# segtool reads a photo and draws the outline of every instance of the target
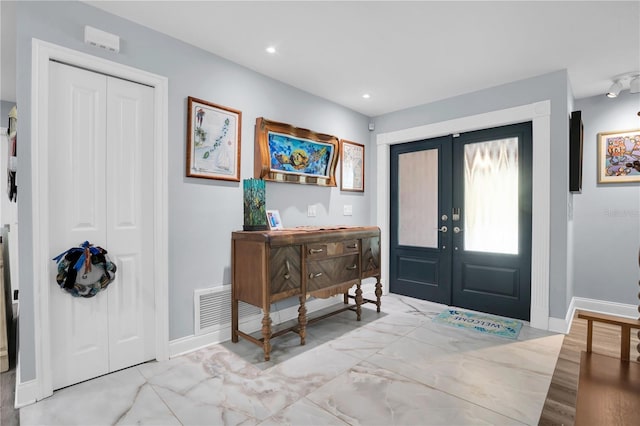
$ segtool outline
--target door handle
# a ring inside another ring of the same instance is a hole
[[[321,276],[324,274],[321,272],[317,273],[310,273],[309,276],[310,279],[316,278]]]
[[[463,231],[463,229],[462,229],[457,226],[456,225],[453,229],[453,232],[457,234]]]
[[[437,228],[439,232],[447,233],[446,232],[448,231],[448,227],[445,225],[441,226],[443,227]]]

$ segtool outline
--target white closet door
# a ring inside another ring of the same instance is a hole
[[[50,189],[50,247],[51,257],[86,240],[107,250],[110,258],[117,265],[116,278],[105,291],[87,299],[75,297],[57,288],[53,271],[51,281],[50,316],[51,324],[52,384],[56,389],[155,358],[155,316],[153,260],[154,233],[153,196],[154,141],[153,128],[153,88],[69,66],[51,62],[50,83],[49,163]]]
[[[95,245],[107,246],[106,219],[106,175],[105,171],[106,137],[106,76],[56,63],[50,62],[49,127],[49,226],[50,253],[52,258],[67,249],[78,245],[87,240]],[[51,264],[50,313],[52,370],[52,385],[56,389],[109,372],[108,348],[107,297],[75,298],[59,289],[55,281],[55,265]]]
[[[117,265],[116,281],[106,290],[109,300],[109,338],[110,366],[112,371],[153,359],[155,355],[155,343],[153,241],[153,187],[154,142],[153,131],[153,88],[114,78],[108,78],[107,115],[107,228],[109,256]]]

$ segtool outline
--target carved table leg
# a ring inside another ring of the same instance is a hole
[[[361,321],[361,306],[363,303],[362,291],[361,287],[361,283],[362,282],[358,281],[356,286],[355,297],[356,307],[357,321]]]
[[[270,359],[271,343],[270,345],[271,331],[271,325],[272,321],[268,310],[265,310],[262,322],[263,349],[265,361],[269,361]]]
[[[306,341],[306,327],[307,323],[306,310],[306,303],[305,305],[306,298],[304,294],[299,297],[300,305],[298,311],[298,321],[300,341],[300,345],[305,345]]]
[[[377,281],[375,287],[376,302],[377,310],[378,314],[381,310],[381,305],[382,287],[380,279],[380,275],[376,277]]]

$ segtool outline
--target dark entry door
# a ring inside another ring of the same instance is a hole
[[[452,270],[450,221],[449,214],[452,204],[452,136],[392,146],[390,171],[391,181],[391,204],[390,219],[392,223],[390,237],[391,252],[390,267],[390,288],[391,292],[436,302],[449,304],[451,299],[451,274]]]
[[[531,239],[531,123],[525,123],[398,145],[391,147],[391,234],[390,287],[391,292],[459,307],[528,320],[530,315]]]

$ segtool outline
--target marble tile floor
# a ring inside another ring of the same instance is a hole
[[[274,339],[271,360],[265,363],[261,348],[242,339],[238,343],[224,342],[163,362],[150,362],[56,391],[53,396],[20,410],[20,424],[25,425],[103,425],[124,424],[183,425],[450,425],[484,424],[497,425],[534,425],[538,423],[564,336],[530,328],[526,323],[516,341],[434,323],[431,319],[443,310],[445,306],[396,295],[385,295],[383,299],[383,313],[376,313],[374,304],[364,304],[362,322],[355,321],[353,312],[347,311],[315,323],[308,328],[306,346],[300,346],[297,334],[289,333]]]

